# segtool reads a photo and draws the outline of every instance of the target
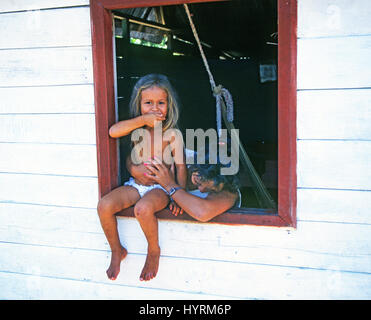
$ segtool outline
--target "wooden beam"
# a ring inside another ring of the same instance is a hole
[[[91,18],[92,36],[93,58],[94,84],[96,119],[97,151],[98,163],[99,193],[100,197],[106,194],[118,185],[118,169],[117,146],[117,141],[109,137],[109,127],[116,122],[115,113],[114,90],[114,76],[112,30],[112,16],[109,10],[106,10],[99,1],[91,0],[90,4],[91,8]]]
[[[158,6],[171,5],[177,5],[185,3],[196,3],[213,2],[230,1],[228,0],[96,0],[97,2],[99,1],[105,8],[110,10],[127,8],[142,7]],[[93,1],[95,0],[90,0]]]
[[[278,0],[278,33],[279,37],[278,46],[278,211],[280,216],[290,225],[296,227],[297,180],[296,169],[297,158],[296,147],[296,127],[297,85],[296,81],[297,69],[297,37],[296,33],[297,23],[297,1],[293,0],[289,1],[285,0]]]

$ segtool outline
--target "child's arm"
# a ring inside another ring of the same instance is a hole
[[[187,168],[185,164],[177,164],[173,163],[171,167],[171,171],[174,177],[175,165],[176,167],[176,178],[175,183],[176,183],[181,187],[186,190],[187,184]],[[173,215],[177,216],[179,214],[183,214],[183,209],[176,204],[176,203],[172,201],[169,205],[169,208]]]
[[[185,189],[187,184],[187,169],[185,164],[184,163],[182,164],[175,164],[176,168],[176,169],[177,177],[176,175],[177,182],[181,187]]]
[[[125,136],[129,134],[134,130],[140,128],[144,126],[154,127],[155,121],[161,121],[165,120],[163,116],[159,113],[149,113],[131,119],[120,121],[111,126],[109,130],[109,135],[113,138],[117,138]]]
[[[174,204],[172,207],[172,211],[175,215],[183,213],[178,209],[180,208],[199,221],[205,222],[224,212],[233,206],[237,198],[237,194],[226,191],[222,191],[215,193],[209,193],[206,198],[201,198],[191,194],[182,188],[173,193],[171,197],[179,208],[175,208],[175,214],[174,211]],[[171,189],[180,186],[175,181],[173,175],[168,168],[157,159],[146,167],[152,172],[152,179],[163,187],[169,192]]]
[[[185,189],[187,184],[187,170],[184,151],[184,144],[182,134],[177,130],[173,130],[172,133],[171,143],[172,145],[172,155],[174,159],[174,163],[176,168],[176,180],[179,185],[183,188]]]

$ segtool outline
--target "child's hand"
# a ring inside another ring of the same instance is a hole
[[[158,121],[163,121],[165,120],[165,116],[161,113],[157,112],[159,113],[148,113],[141,116],[145,126],[151,127],[152,129],[155,125],[155,122]]]
[[[183,214],[184,210],[178,206],[175,202],[171,202],[169,205],[169,209],[170,209],[173,215],[177,216],[179,214]]]
[[[151,185],[153,184],[153,180],[151,179],[149,174],[150,172],[143,163],[138,165],[131,165],[129,170],[128,168],[128,170],[131,176],[135,178],[140,184],[145,185]]]

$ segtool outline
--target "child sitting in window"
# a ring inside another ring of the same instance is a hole
[[[101,224],[111,249],[111,262],[107,272],[108,278],[112,280],[116,279],[120,271],[120,263],[127,256],[127,251],[120,243],[115,214],[124,209],[134,205],[134,213],[143,231],[148,243],[146,262],[140,275],[140,280],[148,281],[156,276],[159,264],[160,250],[158,239],[158,224],[155,213],[165,208],[169,201],[169,196],[165,189],[158,184],[145,185],[131,177],[124,185],[113,190],[102,198],[98,204],[98,212]],[[144,129],[146,133],[141,141],[142,149],[138,151],[135,145],[132,153],[136,158],[150,160],[145,157],[162,156],[170,141],[160,135],[160,143],[156,146],[156,124],[162,125],[162,133],[169,129],[176,128],[179,112],[177,96],[166,76],[153,74],[140,78],[134,87],[130,103],[131,119],[121,121],[113,125],[109,131],[110,137],[117,138],[128,135],[139,129]],[[184,161],[179,157],[174,157],[178,183],[183,189],[186,185],[187,172]],[[182,143],[175,138],[176,150],[183,150]],[[141,166],[145,165],[142,160]]]

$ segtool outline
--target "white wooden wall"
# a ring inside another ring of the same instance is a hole
[[[95,209],[98,200],[90,24],[88,0],[2,0],[0,7],[0,283],[0,299],[220,299],[231,298],[254,299],[371,299],[371,293],[371,201],[371,127],[371,77],[371,65],[368,60],[371,55],[371,3],[367,0],[298,0],[298,226],[296,230],[253,226],[236,226],[160,221],[160,238],[162,253],[158,277],[147,283],[140,282],[138,278],[145,259],[146,241],[135,218],[119,218],[119,228],[123,244],[128,248],[129,254],[116,281],[112,282],[106,279],[105,271],[110,261],[109,247],[102,232]]]

